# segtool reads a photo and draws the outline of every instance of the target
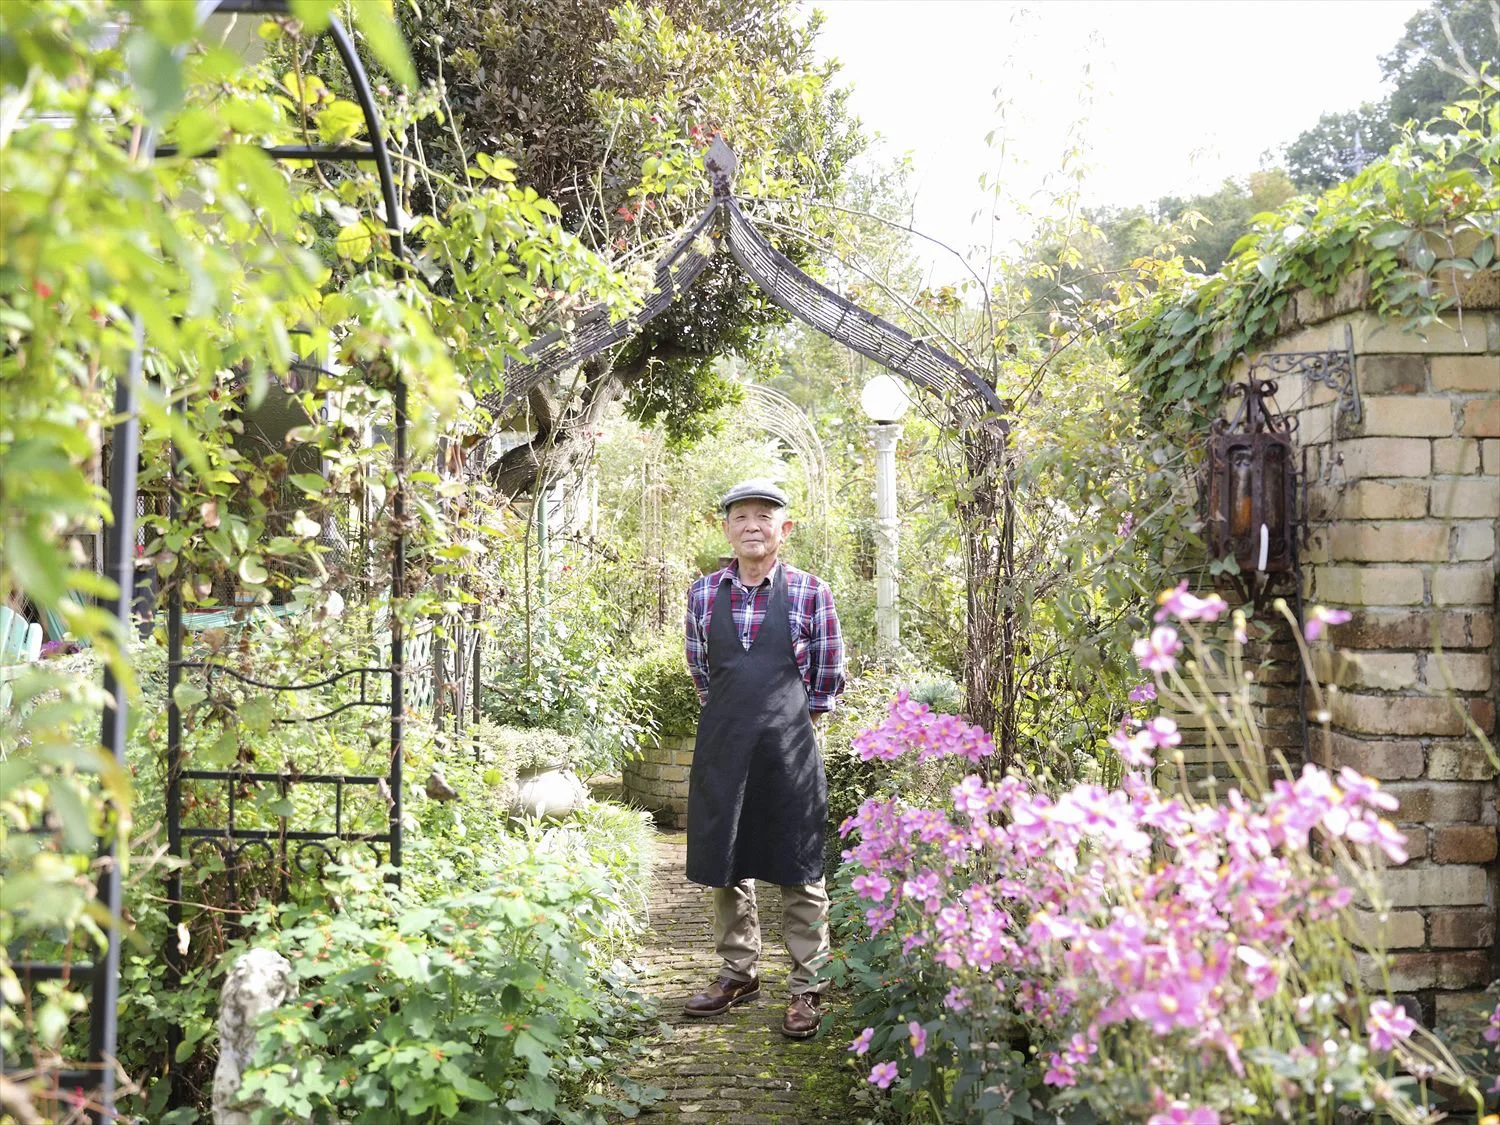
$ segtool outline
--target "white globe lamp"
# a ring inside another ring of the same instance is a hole
[[[881,373],[870,379],[865,385],[861,394],[861,407],[867,417],[877,424],[891,424],[900,420],[911,406],[905,387],[898,380],[889,374]]]

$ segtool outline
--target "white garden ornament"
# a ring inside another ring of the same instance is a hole
[[[236,959],[222,987],[219,1023],[220,1048],[212,1095],[212,1112],[215,1125],[250,1125],[251,1105],[240,1102],[238,1096],[244,1071],[250,1065],[255,1043],[254,1025],[262,1014],[280,1006],[298,993],[291,963],[271,949],[253,949]]]

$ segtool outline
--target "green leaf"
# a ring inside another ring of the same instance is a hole
[[[125,44],[124,55],[131,86],[138,92],[143,112],[151,123],[159,127],[181,106],[184,96],[184,86],[180,60],[171,47],[143,28],[132,33]]]
[[[338,9],[340,0],[290,0],[289,11],[303,26],[303,34],[314,35],[327,28],[331,18]]]
[[[33,601],[49,606],[55,606],[64,596],[66,575],[69,568],[64,557],[58,548],[44,538],[36,526],[26,522],[19,530],[6,537],[3,542],[4,560],[12,571],[21,588]]]
[[[1377,249],[1389,249],[1403,244],[1408,241],[1414,232],[1409,228],[1397,225],[1384,227],[1373,234],[1370,240],[1371,246]]]
[[[373,56],[400,84],[408,88],[415,88],[418,79],[408,50],[387,0],[366,0],[354,7],[357,26]]]
[[[267,581],[269,576],[257,555],[247,555],[240,560],[238,567],[238,574],[245,583],[252,585],[260,585]]]
[[[1493,239],[1486,238],[1475,246],[1472,256],[1472,260],[1477,267],[1482,269],[1486,267],[1494,260],[1495,252]]]
[[[186,711],[207,698],[207,693],[202,689],[190,683],[179,683],[173,690],[173,699],[180,711]]]
[[[57,777],[49,783],[51,802],[61,824],[65,845],[69,851],[79,853],[92,850],[95,838],[90,810],[72,780]]]
[[[335,239],[335,250],[340,256],[357,263],[367,260],[373,251],[373,240],[371,228],[362,218],[359,222],[342,227],[337,233]]]
[[[318,112],[316,116],[318,131],[323,140],[332,142],[345,141],[358,137],[365,124],[365,118],[359,106],[352,102],[340,99]]]
[[[287,478],[298,487],[309,493],[320,494],[327,488],[327,480],[319,474],[311,473],[296,473]]]

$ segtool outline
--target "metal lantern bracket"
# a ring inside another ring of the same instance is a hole
[[[1328,387],[1338,395],[1336,416],[1346,416],[1356,424],[1362,422],[1362,407],[1356,375],[1352,327],[1346,324],[1344,348],[1319,351],[1285,352],[1269,352],[1260,354],[1251,365],[1247,377],[1252,380],[1261,377],[1283,378],[1289,376],[1302,376],[1310,382]]]

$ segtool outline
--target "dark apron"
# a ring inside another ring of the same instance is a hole
[[[784,567],[778,566],[763,621],[748,651],[741,644],[731,608],[730,581],[722,581],[713,601],[708,640],[709,690],[700,718],[690,779],[687,818],[687,879],[700,885],[723,887],[751,878],[785,886],[813,884],[823,876],[827,791],[825,774],[808,709],[808,695],[795,656],[789,624]]]

